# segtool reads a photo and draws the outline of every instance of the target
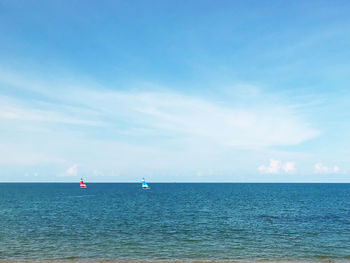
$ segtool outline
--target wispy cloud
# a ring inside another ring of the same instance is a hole
[[[56,112],[43,111],[41,110],[26,109],[18,107],[0,107],[0,119],[9,120],[31,121],[42,122],[49,122],[69,124],[94,126],[102,125],[102,123],[95,121],[80,120],[64,116]]]
[[[46,104],[46,107],[41,106],[40,109],[38,103],[33,103],[29,105],[24,106],[21,99],[10,98],[6,96],[0,96],[0,120],[12,120],[25,121],[44,122],[61,123],[66,124],[83,125],[94,126],[103,125],[103,123],[97,120],[92,119],[87,116],[81,116],[82,114],[72,107],[68,113],[66,108],[59,105]],[[84,117],[85,119],[74,118],[70,115],[77,115],[80,117]]]
[[[46,153],[41,151],[35,150],[21,144],[20,142],[18,143],[3,142],[0,139],[0,165],[10,165],[19,166],[23,165],[28,166],[34,166],[44,164],[61,164],[65,163],[65,159],[56,155],[49,155]]]
[[[68,109],[61,106],[60,103],[41,106],[45,108],[39,108],[33,103],[24,108],[18,101],[10,101],[0,107],[0,118],[8,119],[55,122],[83,125],[98,125],[107,124],[117,129],[123,124],[123,130],[153,131],[155,135],[175,136],[179,138],[188,139],[202,138],[223,145],[234,147],[246,147],[250,148],[289,145],[295,145],[318,136],[320,132],[314,128],[296,112],[282,102],[271,105],[259,103],[266,99],[258,88],[254,85],[254,94],[259,94],[254,105],[245,106],[235,103],[235,98],[222,101],[211,100],[202,96],[188,95],[169,91],[145,92],[129,90],[125,92],[102,89],[96,90],[93,85],[85,85],[90,88],[74,87],[66,83],[63,88],[65,92],[52,96],[57,100],[65,102],[73,107]],[[13,82],[25,89],[25,80]],[[39,92],[39,86],[43,85],[42,89],[45,90],[45,84],[35,85],[35,91]],[[94,109],[86,112],[82,111],[77,112],[76,108]],[[51,96],[45,91],[43,96]],[[6,78],[6,82],[10,82],[10,78]],[[78,119],[71,116],[78,116]]]
[[[28,141],[23,138],[20,142],[10,141],[19,148],[21,142],[28,146],[27,151],[37,154],[36,145],[41,145],[40,153],[47,153],[48,158],[54,160],[59,156],[64,164],[59,173],[74,174],[76,167],[66,171],[67,163],[78,162],[89,171],[105,169],[121,174],[143,171],[180,170],[196,173],[207,174],[212,170],[225,171],[232,169],[231,162],[243,153],[249,156],[248,152],[259,151],[260,159],[263,152],[275,146],[293,146],[318,136],[320,132],[311,126],[301,113],[274,97],[274,103],[260,103],[269,99],[256,85],[240,85],[229,97],[219,100],[197,94],[187,94],[157,87],[157,91],[143,91],[130,88],[124,91],[102,89],[91,84],[76,86],[67,84],[62,87],[63,92],[52,94],[45,89],[48,84],[42,81],[37,85],[32,85],[29,89],[41,94],[42,98],[29,100],[17,93],[0,96],[0,119],[9,134],[21,133],[26,128]],[[295,169],[295,162],[288,162],[281,164],[273,164],[259,167],[262,173],[292,173]],[[243,97],[248,96],[241,93],[237,89],[248,86],[253,90],[254,98],[248,106],[243,103],[236,103]],[[15,82],[17,88],[26,89],[26,80]],[[137,171],[133,166],[138,163]],[[6,157],[1,161],[6,162]],[[10,79],[6,78],[8,84]]]
[[[317,136],[319,132],[311,127],[307,122],[287,108],[280,105],[276,105],[271,107],[260,107],[250,108],[238,107],[234,105],[224,105],[218,102],[208,100],[202,98],[166,92],[112,92],[106,93],[91,94],[89,98],[85,98],[86,101],[90,101],[95,106],[99,105],[102,110],[111,117],[126,119],[131,125],[155,130],[159,133],[188,137],[202,137],[220,144],[235,147],[263,147],[281,145],[294,145]]]

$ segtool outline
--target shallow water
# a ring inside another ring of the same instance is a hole
[[[174,184],[150,184],[152,190],[142,190],[139,184],[88,184],[88,189],[80,189],[78,184],[27,184],[9,184],[1,183],[0,188],[0,260],[45,260],[91,261],[104,260],[193,261],[198,260],[251,262],[262,261],[325,262],[329,260],[350,262],[350,184]]]

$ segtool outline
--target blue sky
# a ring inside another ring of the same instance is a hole
[[[77,181],[82,175],[87,181],[134,182],[145,176],[149,181],[234,182],[350,182],[350,49],[350,2],[346,1],[202,1],[12,1],[1,0],[0,5],[0,181]]]

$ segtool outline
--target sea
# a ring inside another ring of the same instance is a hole
[[[350,184],[306,184],[252,183],[150,183],[151,190],[143,190],[140,183],[87,183],[87,189],[80,189],[79,183],[0,183],[0,261],[9,262],[27,261],[32,262],[50,261],[87,262],[103,261],[120,262],[192,262],[196,261],[213,262],[350,262]]]

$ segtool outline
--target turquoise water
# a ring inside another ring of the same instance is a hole
[[[141,190],[141,184],[117,184],[89,183],[87,189],[80,189],[79,184],[43,183],[0,183],[0,260],[84,259],[95,260],[109,259],[114,260],[211,260],[220,261],[243,260],[309,260],[314,261],[329,260],[350,261],[350,184],[224,184],[156,183],[150,184],[151,190]]]

